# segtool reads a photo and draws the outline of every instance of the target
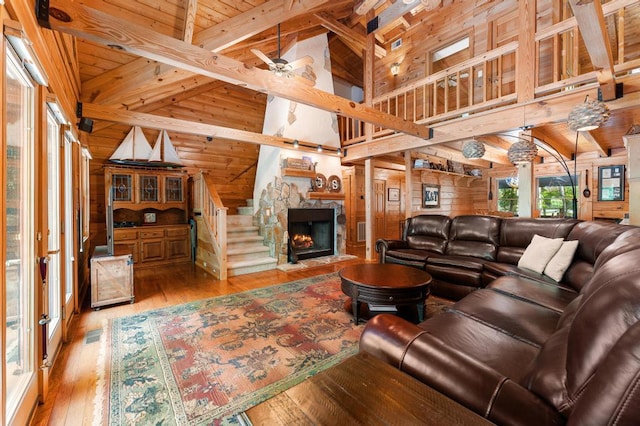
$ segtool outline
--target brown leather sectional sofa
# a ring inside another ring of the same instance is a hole
[[[574,424],[579,425],[640,425],[640,228],[600,222],[471,216],[449,219],[439,216],[420,216],[412,219],[404,238],[405,242],[378,242],[382,260],[424,267],[437,277],[440,294],[450,292],[455,296],[467,294],[444,312],[417,325],[390,314],[377,315],[369,321],[360,340],[360,349],[381,358],[497,424],[518,425]],[[518,260],[535,234],[580,241],[573,260],[560,282],[517,267]],[[423,259],[418,249],[430,252]],[[436,240],[446,235],[446,242]]]

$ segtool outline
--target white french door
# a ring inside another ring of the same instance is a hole
[[[34,165],[34,113],[35,89],[25,72],[20,61],[10,49],[5,49],[4,56],[4,115],[5,139],[2,143],[5,187],[1,189],[5,194],[3,218],[5,233],[3,257],[4,312],[3,325],[4,349],[2,370],[3,388],[6,392],[3,399],[5,417],[8,424],[27,424],[30,410],[35,405],[37,397],[37,378],[35,333],[36,329],[34,300],[35,278],[35,260]]]
[[[63,325],[63,330],[66,336],[68,328],[68,324],[73,315],[76,307],[75,284],[75,238],[73,199],[73,193],[73,142],[70,138],[65,136],[64,149],[64,213],[64,292],[64,296],[65,318],[66,324]]]
[[[55,354],[61,342],[62,330],[61,322],[62,298],[62,264],[61,241],[61,191],[60,164],[61,130],[60,125],[52,112],[48,108],[47,113],[47,184],[48,188],[47,207],[48,234],[47,243],[47,276],[45,293],[43,297],[49,302],[44,305],[48,307],[47,313],[50,321],[47,327],[48,337],[47,351],[50,358]]]

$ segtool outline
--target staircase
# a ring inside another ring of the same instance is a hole
[[[259,227],[253,225],[252,207],[245,211],[239,210],[243,214],[227,216],[227,276],[234,276],[268,270],[275,269],[277,262],[274,258],[269,256],[269,247],[265,246],[263,242],[263,237],[258,234]]]

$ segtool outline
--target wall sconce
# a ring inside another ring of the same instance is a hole
[[[265,207],[263,213],[263,222],[265,225],[268,224],[272,215],[272,208],[270,207]]]
[[[390,68],[391,73],[393,76],[397,76],[399,74],[400,70],[400,64],[396,62],[392,64],[391,63]]]

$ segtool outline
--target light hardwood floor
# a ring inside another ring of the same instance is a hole
[[[84,304],[81,312],[73,321],[68,343],[64,344],[53,366],[49,386],[49,394],[45,402],[37,407],[32,425],[91,425],[93,420],[94,400],[96,389],[96,369],[100,346],[99,342],[86,343],[85,338],[88,332],[102,329],[104,322],[110,319],[196,300],[234,293],[337,271],[348,265],[362,263],[361,258],[290,272],[275,270],[233,277],[223,281],[216,280],[191,264],[136,270],[134,278],[135,286],[135,302],[106,307],[96,311],[90,309],[88,299]]]

